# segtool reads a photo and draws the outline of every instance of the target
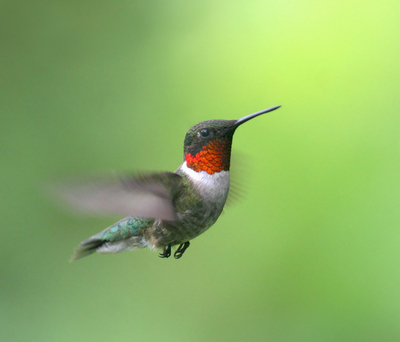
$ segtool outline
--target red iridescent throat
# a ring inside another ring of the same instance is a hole
[[[185,159],[187,166],[197,172],[205,171],[209,174],[211,174],[225,170],[228,171],[230,166],[231,140],[223,139],[216,139],[211,141],[206,145],[202,147],[202,150],[193,156],[189,153],[186,154]]]

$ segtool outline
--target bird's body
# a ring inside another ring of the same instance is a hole
[[[174,255],[179,259],[189,245],[189,241],[201,234],[214,224],[222,212],[229,192],[230,178],[229,169],[233,133],[238,126],[256,116],[279,108],[279,106],[249,115],[239,120],[214,120],[201,122],[193,127],[186,133],[183,164],[173,173],[169,172],[148,174],[143,176],[126,177],[111,181],[101,182],[87,186],[80,186],[65,192],[67,198],[82,209],[123,213],[129,214],[128,216],[81,243],[70,261],[78,259],[94,252],[103,253],[114,253],[142,248],[163,249],[162,257],[169,257],[171,253],[171,246],[180,245]]]

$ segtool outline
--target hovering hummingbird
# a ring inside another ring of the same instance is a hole
[[[106,212],[123,214],[128,216],[95,235],[80,243],[70,261],[74,261],[92,253],[113,253],[144,248],[161,249],[160,257],[167,258],[171,256],[171,247],[179,245],[174,254],[175,259],[179,259],[190,245],[190,241],[204,232],[214,224],[222,212],[229,192],[230,180],[229,173],[232,141],[235,130],[242,124],[259,115],[278,109],[279,105],[246,116],[237,120],[211,120],[198,123],[187,132],[184,142],[184,155],[183,162],[174,173],[166,172],[137,175],[130,175],[71,186],[66,186],[61,190],[65,198],[83,210],[102,213]]]

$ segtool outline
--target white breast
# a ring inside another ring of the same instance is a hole
[[[208,201],[222,210],[227,198],[229,190],[230,180],[230,176],[229,171],[221,171],[213,174],[209,174],[205,171],[197,172],[187,167],[186,161],[178,168],[189,177],[202,194],[206,197]]]

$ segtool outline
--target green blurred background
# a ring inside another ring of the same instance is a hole
[[[400,340],[400,151],[399,83],[400,71],[400,3],[396,1],[198,1],[0,1],[0,204],[2,237],[0,241],[0,341],[393,341]],[[181,163],[184,133],[197,122],[210,119],[234,119],[274,105],[282,105],[282,109],[245,124],[235,135],[232,169],[240,170],[247,196],[230,208],[208,232],[196,239],[181,261],[160,259],[148,250],[111,255],[95,255],[69,265],[68,261],[77,243],[113,223],[115,218],[74,217],[64,212],[41,194],[40,185],[48,179],[100,171],[137,169],[174,170]],[[245,154],[246,168],[240,167],[237,155]]]

